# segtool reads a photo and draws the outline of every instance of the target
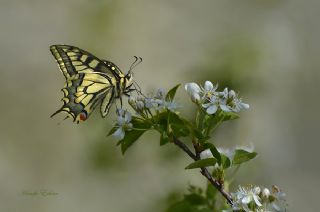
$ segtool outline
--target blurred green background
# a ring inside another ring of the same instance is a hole
[[[168,204],[181,197],[188,184],[205,186],[205,179],[196,171],[186,171],[182,169],[191,161],[172,144],[159,148],[157,133],[148,133],[122,157],[114,139],[105,136],[115,120],[113,113],[103,120],[97,112],[86,122],[76,125],[69,120],[61,122],[63,115],[50,119],[50,115],[60,107],[61,89],[65,81],[48,49],[51,44],[68,44],[77,46],[116,63],[124,70],[128,70],[134,55],[143,57],[144,62],[135,69],[135,79],[147,93],[160,87],[168,89],[179,83],[209,80],[239,91],[251,108],[241,114],[241,119],[223,125],[214,136],[218,146],[248,145],[252,143],[259,154],[257,159],[243,166],[238,175],[238,183],[270,186],[274,183],[286,191],[290,211],[317,211],[320,171],[318,163],[319,139],[319,58],[320,43],[319,14],[320,1],[278,0],[255,0],[225,1],[207,0],[196,1],[188,0],[138,1],[120,0],[39,1],[0,0],[0,62],[1,66],[0,89],[1,100],[0,143],[0,211],[46,211],[50,212],[71,211],[84,212],[88,211],[135,212],[164,211]],[[192,113],[194,107],[181,87],[177,95],[185,113]],[[38,191],[42,188],[59,194],[45,197],[41,196],[22,195],[24,191]]]

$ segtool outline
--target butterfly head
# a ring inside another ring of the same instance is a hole
[[[135,60],[131,65],[128,72],[125,76],[126,84],[125,82],[126,88],[126,89],[130,89],[130,88],[133,84],[134,83],[132,69],[133,71],[134,66],[135,67],[142,62],[142,58],[140,57],[134,56]]]
[[[133,83],[133,75],[131,71],[129,71],[125,76],[126,84],[125,82],[127,89],[129,86],[130,88]]]

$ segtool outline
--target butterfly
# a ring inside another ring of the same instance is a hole
[[[74,122],[85,121],[96,107],[100,104],[100,110],[102,117],[105,117],[108,113],[115,99],[119,98],[122,106],[122,96],[125,95],[129,96],[130,92],[137,89],[131,87],[134,85],[133,76],[131,69],[143,60],[137,57],[135,61],[131,66],[127,74],[125,74],[113,63],[109,61],[100,59],[88,52],[77,47],[66,45],[51,45],[50,50],[58,64],[58,65],[66,80],[65,86],[61,89],[64,95],[62,99],[63,103],[61,108],[51,115],[51,117],[61,112],[67,112],[67,117],[72,117]]]

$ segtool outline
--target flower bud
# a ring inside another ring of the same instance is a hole
[[[197,93],[193,93],[191,96],[191,100],[196,103],[200,101],[200,95]]]
[[[213,85],[212,82],[208,81],[205,81],[204,88],[206,91],[211,91],[213,89]]]
[[[264,188],[262,192],[262,197],[268,199],[270,195],[270,192],[268,188]]]
[[[132,96],[130,96],[128,100],[129,104],[134,104],[136,100],[136,98]]]
[[[144,102],[142,101],[137,101],[136,106],[137,104],[137,109],[139,110],[143,110],[144,108]]]
[[[185,90],[191,95],[194,93],[200,93],[201,89],[200,89],[199,85],[193,82],[191,83],[187,83],[185,86]]]
[[[260,194],[261,190],[261,188],[257,186],[256,187],[255,186],[253,190],[255,194]]]

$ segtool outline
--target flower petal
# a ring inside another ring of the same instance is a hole
[[[199,93],[201,90],[198,84],[197,84],[193,82],[189,83],[188,82],[185,86],[185,90],[191,95],[194,93]]]
[[[144,102],[142,101],[137,101],[136,106],[137,104],[137,109],[139,110],[143,110],[145,105],[144,106]]]
[[[130,122],[132,118],[131,113],[126,111],[124,120],[125,120],[126,123],[129,123]]]
[[[205,91],[211,91],[213,89],[213,85],[212,82],[208,81],[205,81],[204,87]]]
[[[259,200],[260,199],[257,195],[253,195],[254,202],[255,202],[257,206],[261,207],[262,205]]]
[[[207,108],[211,105],[213,104],[210,103],[206,103],[202,104],[203,109],[204,108]]]
[[[219,93],[223,98],[227,99],[228,97],[228,88],[226,87],[223,92],[219,92]]]
[[[235,98],[236,96],[236,94],[234,90],[230,90],[229,93],[229,97],[231,98]]]
[[[230,112],[231,111],[230,107],[224,104],[220,104],[221,111],[222,110],[226,112]]]
[[[192,101],[195,102],[201,101],[200,100],[200,95],[197,93],[193,93],[191,96]]]
[[[247,109],[251,108],[250,107],[249,104],[243,103],[242,102],[240,103],[242,108]]]
[[[268,188],[264,188],[262,192],[262,196],[265,198],[269,198],[270,194],[270,192]]]
[[[121,116],[118,116],[117,122],[119,126],[123,126],[125,123],[125,118]]]
[[[119,140],[122,140],[124,138],[125,132],[124,132],[122,127],[119,127],[112,135]]]
[[[241,202],[244,204],[249,204],[252,200],[252,196],[250,195],[245,196],[244,198],[242,198]]]
[[[212,105],[208,107],[206,111],[208,114],[214,114],[217,110],[218,109],[217,105]]]

